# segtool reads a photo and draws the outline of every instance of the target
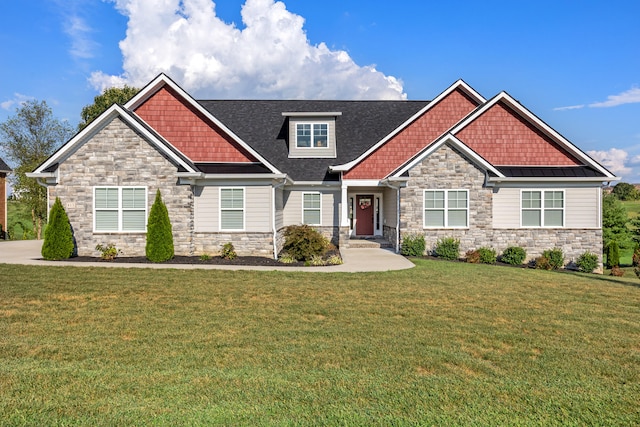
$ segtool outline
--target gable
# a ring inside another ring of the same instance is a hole
[[[478,104],[460,89],[456,89],[432,106],[423,114],[364,159],[353,168],[342,176],[346,179],[380,179],[385,177],[428,145],[476,108]]]
[[[171,88],[165,86],[161,88],[135,109],[135,113],[176,148],[194,162],[237,163],[253,163],[258,161],[255,157],[242,148],[233,139],[205,117],[192,106],[184,100]]]
[[[522,117],[504,102],[497,102],[482,114],[454,134],[457,138],[493,165],[543,166],[573,166],[583,164],[551,138]]]

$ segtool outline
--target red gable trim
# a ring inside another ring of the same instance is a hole
[[[504,102],[498,102],[456,134],[459,139],[473,150],[495,165],[546,166],[570,166],[581,165],[582,163],[556,142],[518,114]]]
[[[169,87],[165,86],[161,88],[135,109],[135,113],[139,116],[149,125],[191,160],[197,162],[242,163],[253,163],[259,161],[241,147],[230,137],[179,96],[176,92]]]
[[[414,156],[476,108],[479,100],[472,98],[460,88],[456,88],[444,97],[440,99],[425,112],[390,139],[380,146],[372,153],[342,175],[344,179],[382,179],[388,175]]]

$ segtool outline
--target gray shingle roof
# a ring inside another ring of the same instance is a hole
[[[0,158],[0,172],[4,172],[7,173],[12,171],[12,169],[6,164],[2,158]]]
[[[353,160],[390,133],[427,105],[429,101],[320,101],[298,100],[206,100],[198,102],[208,111],[239,137],[253,148],[278,169],[297,181],[336,181],[339,177],[335,174],[328,174],[328,166],[343,164]],[[336,117],[337,158],[304,159],[288,157],[288,119],[282,116],[282,112],[342,112],[340,116]]]

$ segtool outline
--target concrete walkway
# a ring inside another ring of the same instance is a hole
[[[134,264],[99,262],[77,262],[69,261],[61,262],[41,260],[41,251],[42,241],[30,240],[21,241],[0,241],[0,263],[29,265],[99,267],[122,268],[145,268],[204,269],[283,271],[328,272],[368,272],[398,270],[411,268],[415,265],[405,258],[387,249],[361,248],[341,249],[341,254],[344,262],[342,265],[319,267],[291,267],[223,265],[177,264]]]

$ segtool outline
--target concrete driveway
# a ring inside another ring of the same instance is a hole
[[[245,270],[258,270],[271,271],[275,270],[286,271],[327,272],[368,272],[401,270],[415,267],[410,261],[388,249],[370,248],[361,248],[341,249],[341,254],[344,262],[342,265],[319,267],[281,267],[218,265],[180,264],[134,264],[98,262],[60,262],[43,260],[41,254],[42,240],[22,240],[18,241],[0,241],[0,263],[11,264],[56,266],[78,266],[87,267],[91,266],[115,268],[145,268],[204,269]]]

